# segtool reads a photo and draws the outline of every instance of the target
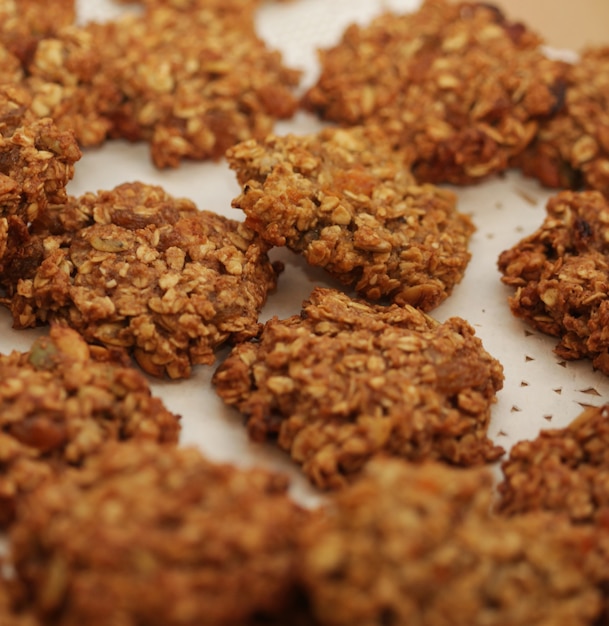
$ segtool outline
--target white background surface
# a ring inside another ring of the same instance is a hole
[[[545,214],[544,205],[550,192],[514,172],[475,187],[457,189],[460,210],[471,215],[478,229],[471,242],[472,258],[464,280],[450,298],[432,313],[439,321],[455,315],[470,321],[489,352],[505,366],[505,384],[494,407],[489,435],[506,449],[519,439],[534,437],[541,428],[564,426],[580,413],[584,405],[600,405],[608,398],[609,378],[593,370],[588,361],[564,363],[553,354],[554,339],[539,334],[512,317],[506,302],[511,290],[501,284],[496,264],[499,253],[539,226]],[[182,443],[196,445],[212,458],[242,465],[263,464],[291,473],[294,496],[310,503],[317,497],[288,457],[270,444],[249,443],[240,415],[224,407],[209,383],[215,367],[199,366],[190,381],[151,381],[154,393],[162,397],[169,408],[182,416]],[[158,171],[150,163],[147,146],[113,142],[101,148],[85,152],[68,191],[74,194],[111,188],[120,183],[138,180],[163,186],[169,193],[192,199],[202,209],[211,210],[241,220],[243,216],[229,205],[239,190],[234,176],[225,163],[183,164],[178,170]],[[364,22],[385,8],[403,11],[415,9],[417,1],[337,0],[295,0],[280,4],[269,2],[258,12],[258,31],[270,45],[283,51],[286,64],[304,70],[303,88],[315,80],[317,73],[316,48],[334,44],[347,24],[355,21]],[[316,284],[331,284],[322,272],[306,267],[299,258],[285,250],[275,250],[273,258],[281,258],[287,264],[276,293],[271,295],[263,313],[263,320],[275,314],[282,318],[300,312],[300,305]],[[12,331],[10,317],[3,309],[0,313],[0,350],[28,349],[34,336],[45,331]],[[81,20],[106,19],[118,14],[119,10],[110,0],[80,0]],[[305,132],[319,127],[317,121],[301,113],[294,120],[277,126],[277,132]],[[226,349],[217,354],[221,360]]]

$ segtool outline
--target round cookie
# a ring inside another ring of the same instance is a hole
[[[109,440],[151,440],[169,444],[177,443],[180,428],[179,417],[169,411],[159,399],[152,396],[149,385],[144,376],[130,365],[124,354],[88,346],[75,330],[53,325],[49,334],[36,340],[29,351],[0,355],[0,526],[10,523],[19,500],[27,493],[69,466],[79,466]]]
[[[516,159],[515,165],[521,168],[525,174],[536,178],[548,187],[579,189],[583,188],[597,190],[609,198],[609,47],[586,49],[569,69],[567,76],[568,83],[564,97],[565,105],[561,110],[541,124],[534,141],[526,151]]]
[[[385,454],[416,461],[439,459],[456,465],[473,465],[496,460],[504,451],[486,437],[491,405],[504,380],[501,364],[487,353],[467,322],[455,317],[441,324],[412,307],[370,305],[333,290],[316,288],[303,306],[302,314],[283,320],[269,319],[256,341],[238,344],[214,373],[213,382],[221,399],[244,414],[248,431],[253,440],[275,439],[278,446],[288,452],[314,484],[324,489],[339,488],[352,479],[373,456]]]
[[[385,13],[366,25],[350,25],[338,44],[320,52],[321,73],[317,83],[306,92],[302,105],[327,120],[346,125],[377,123],[384,129],[393,145],[402,151],[416,178],[421,181],[461,184],[476,182],[507,167],[512,157],[522,151],[534,137],[540,119],[561,107],[565,64],[548,59],[540,47],[540,37],[522,24],[511,22],[494,6],[480,2],[449,2],[445,0],[426,0],[416,12],[403,14]]]
[[[605,330],[609,322],[609,262],[607,242],[609,238],[609,201],[598,191],[575,192],[562,191],[547,202],[547,214],[540,228],[500,255],[498,265],[504,283],[516,290],[509,300],[512,313],[540,331],[559,338],[555,353],[564,359],[590,358],[595,368],[609,375],[609,341]]]
[[[594,549],[602,540],[593,528],[575,528],[559,517],[535,514],[509,520],[490,516],[491,476],[485,470],[465,470],[432,463],[415,465],[393,460],[374,461],[357,482],[337,494],[327,506],[325,515],[319,515],[306,524],[302,534],[302,576],[318,623],[335,626],[405,624],[459,626],[463,624],[502,626],[509,624],[581,626],[597,623],[603,604],[601,586],[607,575],[606,562],[596,556]]]
[[[5,302],[12,312],[15,328],[24,328],[58,319],[78,330],[89,342],[129,350],[143,369],[151,375],[184,378],[190,375],[192,365],[214,363],[214,349],[223,342],[255,336],[258,331],[258,315],[268,293],[276,284],[276,273],[267,256],[267,248],[254,233],[242,224],[208,211],[198,211],[192,202],[171,197],[160,188],[139,183],[126,183],[112,190],[70,199],[69,205],[50,212],[34,225],[32,235],[22,248],[27,251],[16,258],[3,277],[9,296]]]
[[[31,605],[40,616],[52,618],[52,623],[63,626],[106,626],[110,624],[160,626],[215,626],[249,624],[250,618],[281,613],[291,601],[296,572],[296,532],[307,514],[288,498],[286,478],[259,468],[241,469],[208,461],[195,448],[160,448],[152,443],[128,443],[107,446],[99,456],[91,459],[81,471],[70,473],[46,485],[24,503],[11,534],[15,568]]]
[[[354,288],[358,294],[371,300],[388,300],[401,304],[409,304],[428,311],[444,300],[462,277],[470,258],[468,243],[474,227],[470,219],[457,211],[455,194],[433,186],[418,184],[389,147],[385,138],[374,129],[361,127],[347,130],[327,129],[308,135],[269,136],[263,141],[244,142],[227,151],[227,159],[243,188],[242,194],[233,200],[233,206],[242,209],[247,216],[246,224],[258,232],[268,244],[287,247],[300,254],[312,265],[321,267],[344,284]]]

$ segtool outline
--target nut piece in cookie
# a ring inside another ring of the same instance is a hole
[[[562,191],[548,201],[546,218],[540,228],[500,255],[498,265],[504,283],[516,289],[508,301],[515,316],[523,319],[536,329],[560,339],[554,351],[559,357],[570,360],[589,358],[597,369],[609,375],[609,339],[606,330],[609,325],[609,262],[607,243],[609,239],[609,200],[597,191],[578,192]]]
[[[514,163],[528,175],[536,178],[549,187],[577,189],[581,188],[598,190],[609,198],[609,47],[587,49],[569,69],[567,77],[568,82],[564,97],[564,108],[541,124],[534,141]]]
[[[498,488],[499,498],[497,509],[501,514],[514,515],[543,510],[568,514],[573,522],[605,522],[609,517],[609,405],[587,408],[566,428],[542,430],[535,440],[518,442],[511,450],[509,457],[502,465],[503,479]]]
[[[19,259],[3,276],[8,294],[5,302],[12,312],[15,328],[24,328],[59,319],[77,330],[91,343],[124,348],[132,353],[140,366],[150,375],[183,378],[190,376],[192,365],[214,363],[214,351],[222,342],[255,336],[258,331],[258,315],[269,291],[275,287],[277,275],[267,256],[268,246],[243,224],[207,211],[198,211],[191,201],[174,198],[158,187],[128,182],[112,190],[70,199],[69,204],[49,213],[36,223],[28,244],[30,257],[26,261]]]
[[[219,2],[192,7],[188,12],[156,5],[142,15],[128,14],[112,22],[87,25],[87,29],[102,52],[104,75],[117,86],[122,96],[122,103],[112,112],[113,136],[135,141],[144,140],[150,143],[152,160],[158,168],[177,167],[183,159],[219,159],[230,145],[252,137],[263,137],[271,131],[276,120],[291,117],[299,105],[292,91],[299,81],[300,72],[285,67],[278,52],[268,48],[256,33],[251,10],[247,8],[242,12],[221,9]]]
[[[321,267],[344,284],[353,287],[358,294],[371,300],[387,299],[400,304],[410,304],[428,311],[444,300],[461,279],[470,258],[468,244],[475,227],[468,217],[456,211],[456,198],[452,192],[429,185],[419,185],[389,146],[384,136],[374,129],[361,127],[352,129],[327,129],[305,136],[269,136],[263,141],[244,142],[227,151],[227,159],[243,188],[242,194],[233,200],[233,206],[242,209],[247,216],[246,223],[272,245],[285,246],[303,255],[310,264]]]
[[[79,471],[65,474],[55,482],[45,485],[24,502],[11,534],[16,571],[26,590],[26,597],[39,615],[51,618],[57,624],[177,626],[218,626],[244,624],[254,615],[279,613],[290,600],[297,566],[295,533],[307,514],[288,498],[286,478],[259,468],[241,469],[208,461],[194,448],[159,449],[157,444],[129,442],[117,445],[109,444],[100,455],[92,459]]]
[[[594,546],[601,540],[593,527],[573,527],[562,518],[540,514],[511,519],[492,517],[489,511],[491,496],[491,475],[484,470],[460,469],[432,463],[415,465],[393,460],[375,460],[359,480],[342,491],[327,505],[327,513],[313,518],[302,531],[302,572],[315,615],[321,624],[383,626],[390,624],[413,624],[459,626],[466,624],[501,626],[512,624],[571,626],[594,624],[602,611],[602,594],[597,585],[607,573],[607,565],[595,557]]]
[[[130,365],[124,354],[88,346],[75,330],[53,325],[49,335],[38,338],[28,352],[15,352],[0,356],[0,526],[11,522],[17,502],[23,495],[68,466],[79,466],[109,440],[151,440],[162,443],[176,444],[179,432],[179,417],[169,411],[159,398],[153,397],[145,377]]]
[[[311,295],[300,315],[283,320],[275,318],[266,323],[256,341],[238,344],[216,371],[213,380],[217,393],[228,405],[236,407],[245,416],[250,436],[255,440],[276,439],[278,446],[288,452],[314,484],[325,489],[341,487],[359,472],[372,456],[385,454],[416,461],[436,459],[467,466],[496,460],[504,452],[487,438],[490,409],[503,382],[503,371],[499,362],[488,354],[466,321],[454,317],[441,324],[413,307],[369,305],[333,290],[317,288]]]
[[[475,182],[507,167],[511,158],[525,148],[536,133],[539,119],[552,113],[562,104],[564,64],[547,58],[540,48],[540,38],[523,24],[511,22],[495,7],[483,2],[450,2],[446,0],[426,0],[417,12],[402,14],[385,13],[366,25],[350,25],[337,45],[320,51],[321,73],[318,81],[304,96],[303,105],[325,119],[347,125],[377,123],[384,129],[393,145],[403,151],[417,179],[422,181],[464,184]]]

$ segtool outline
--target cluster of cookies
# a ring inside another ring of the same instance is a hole
[[[76,26],[73,1],[62,0],[43,12],[40,0],[0,0],[0,288],[15,329],[49,326],[28,350],[0,356],[0,524],[9,538],[0,578],[0,624],[8,626],[183,626],[476,624],[577,625],[609,623],[609,452],[609,407],[590,408],[565,429],[547,431],[512,448],[495,493],[490,466],[505,454],[487,435],[492,406],[503,384],[503,365],[487,352],[468,321],[454,316],[441,324],[430,315],[461,280],[470,260],[469,241],[476,225],[457,208],[457,196],[441,183],[464,186],[514,166],[561,191],[549,202],[544,225],[498,258],[504,282],[517,290],[510,301],[513,313],[560,340],[557,352],[565,359],[591,358],[595,368],[609,374],[607,225],[609,220],[609,49],[587,50],[574,65],[547,58],[538,35],[487,4],[428,0],[414,13],[382,15],[367,25],[351,25],[336,46],[320,52],[320,78],[299,99],[294,92],[300,76],[255,34],[256,0],[150,0],[115,21]],[[219,397],[241,414],[252,440],[276,442],[328,498],[320,508],[308,509],[292,501],[284,475],[215,463],[193,448],[179,446],[180,418],[152,394],[147,376],[186,379],[197,365],[213,365],[222,344],[228,348],[211,381]],[[242,189],[232,204],[246,219],[231,220],[139,181],[75,197],[66,192],[82,150],[118,138],[149,142],[152,160],[158,168],[178,166],[183,159],[226,159]],[[282,265],[268,257],[274,246],[285,246],[328,274],[341,288],[315,287],[295,316],[259,323],[261,308],[281,280]],[[271,134],[275,120],[292,116],[300,106],[333,125],[303,136]]]

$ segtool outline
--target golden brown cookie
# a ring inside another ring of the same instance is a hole
[[[227,151],[227,159],[243,188],[241,195],[234,199],[233,206],[242,209],[247,216],[246,223],[272,245],[285,246],[303,255],[310,264],[321,267],[344,284],[354,288],[358,294],[372,300],[388,300],[401,304],[409,304],[428,311],[444,300],[461,279],[470,258],[468,243],[474,227],[470,219],[457,211],[455,194],[447,190],[417,183],[388,145],[383,135],[370,128],[355,128],[350,130],[328,129],[309,135],[268,136],[264,141],[247,141]]]
[[[61,321],[78,330],[91,343],[128,349],[146,372],[155,376],[189,377],[193,365],[214,363],[214,350],[223,342],[256,336],[258,329],[258,315],[269,291],[275,287],[277,275],[267,256],[267,246],[249,229],[242,224],[208,211],[198,211],[191,201],[174,198],[158,187],[137,183],[126,183],[112,190],[71,199],[68,205],[49,212],[34,225],[34,234],[22,245],[25,252],[12,259],[3,277],[8,293],[5,303],[11,310],[15,328],[25,328],[52,321]]]
[[[559,517],[537,514],[507,520],[490,516],[491,476],[486,471],[457,469],[433,463],[414,465],[391,459],[370,463],[360,480],[337,494],[324,513],[305,525],[302,535],[302,575],[318,622],[334,626],[358,624],[376,626],[409,624],[459,626],[466,624],[501,626],[512,624],[571,626],[595,624],[602,613],[601,585],[607,574],[607,564],[593,552],[600,539],[594,528],[575,528]]]
[[[244,414],[248,431],[253,440],[271,439],[290,454],[314,484],[325,489],[343,487],[374,456],[386,454],[415,461],[439,459],[458,465],[473,465],[496,460],[504,451],[486,438],[490,409],[503,382],[503,371],[499,362],[487,353],[467,322],[455,317],[441,324],[412,307],[370,305],[333,290],[316,288],[305,303],[301,314],[284,320],[269,319],[256,340],[237,345],[215,372],[213,383],[221,399]]]
[[[124,355],[117,351],[89,347],[76,331],[54,325],[49,335],[39,337],[28,352],[15,352],[0,356],[0,525],[11,523],[17,503],[21,497],[68,466],[79,466],[106,442],[133,439],[176,444],[179,432],[179,417],[169,411],[159,399],[152,396],[148,383],[142,374],[132,367]]]
[[[564,428],[542,430],[535,440],[518,442],[511,450],[509,457],[502,465],[503,480],[498,485],[499,500],[496,508],[503,515],[513,515],[542,510],[567,513],[573,522],[592,522],[605,523],[609,518],[609,405],[587,408],[570,424]]]
[[[268,48],[255,32],[251,11],[222,13],[217,2],[209,6],[197,7],[187,12],[161,6],[142,15],[128,14],[113,22],[87,26],[103,56],[104,74],[119,87],[123,101],[113,114],[113,135],[131,140],[150,141],[153,162],[159,167],[176,167],[184,159],[219,159],[230,145],[252,137],[262,137],[271,131],[276,120],[291,117],[297,108],[297,100],[291,89],[298,83],[300,73],[284,66],[279,53]]]
[[[589,358],[597,369],[609,375],[609,341],[606,330],[609,320],[609,261],[607,243],[609,239],[609,201],[596,191],[580,192],[563,191],[548,200],[547,214],[541,226],[534,232],[500,255],[498,265],[504,283],[516,290],[509,300],[512,313],[540,331],[559,338],[555,353],[564,359]]]
[[[581,188],[599,190],[609,198],[609,47],[586,49],[569,69],[567,77],[568,83],[564,97],[565,105],[563,109],[541,124],[533,143],[515,162],[527,175],[535,177],[548,187],[579,189]]]
[[[124,626],[217,626],[243,624],[256,615],[277,614],[290,602],[297,567],[295,534],[307,514],[288,498],[286,478],[259,468],[241,469],[208,461],[194,448],[163,448],[151,443],[127,443],[107,446],[103,453],[91,459],[81,471],[63,475],[58,481],[46,485],[24,503],[11,535],[16,570],[38,615],[52,618],[52,624],[102,626],[119,623]]]
[[[507,167],[511,158],[527,146],[536,133],[539,119],[552,113],[562,105],[564,64],[548,59],[540,48],[540,37],[522,24],[509,21],[495,6],[480,2],[449,2],[445,0],[426,0],[417,12],[402,14],[385,13],[366,25],[350,25],[337,45],[320,51],[321,74],[317,82],[304,96],[303,106],[324,118],[345,125],[378,123],[386,132],[391,142],[403,152],[418,181],[470,184]]]

